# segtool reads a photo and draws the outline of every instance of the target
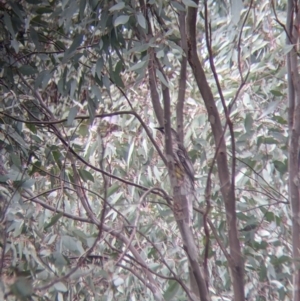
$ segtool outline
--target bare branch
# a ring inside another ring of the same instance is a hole
[[[179,13],[179,29],[181,37],[181,49],[182,47],[184,53],[182,55],[181,62],[179,79],[178,88],[178,95],[176,107],[176,112],[177,132],[180,140],[182,144],[184,140],[184,134],[183,130],[184,122],[183,116],[185,97],[186,87],[187,75],[186,77],[187,65],[187,57],[186,59],[187,43],[186,32],[185,21],[186,13],[182,11],[180,12]]]
[[[196,32],[197,8],[188,7],[187,26],[188,48],[187,56],[200,92],[203,98],[208,114],[208,118],[211,125],[216,147],[216,151],[219,148],[216,159],[217,163],[222,195],[225,203],[227,222],[229,231],[230,253],[232,261],[229,260],[233,284],[234,294],[234,300],[245,300],[244,291],[244,285],[243,281],[244,277],[244,266],[236,223],[235,194],[231,181],[228,165],[226,146],[224,138],[225,128],[223,130],[221,123],[220,116],[216,106],[212,92],[209,86],[202,66],[198,56],[197,49]],[[194,1],[198,6],[199,1]]]
[[[117,264],[122,261],[122,260],[124,256],[128,250],[129,245],[131,244],[134,237],[136,233],[137,225],[139,220],[140,212],[140,208],[145,198],[154,188],[151,188],[143,194],[139,201],[136,212],[136,216],[135,220],[133,224],[133,229],[128,242],[123,252],[117,261],[116,265]]]
[[[158,89],[157,85],[156,76],[155,69],[156,71],[155,63],[154,50],[150,48],[148,52],[149,54],[148,72],[149,76],[149,83],[150,89],[151,99],[154,111],[160,126],[164,126],[164,122],[163,109],[160,102],[160,98],[157,89]]]
[[[299,34],[300,20],[299,2],[297,1],[289,0],[288,3],[286,28],[288,29],[287,44],[293,43],[294,46],[287,55],[288,77],[288,88],[289,108],[288,112],[289,128],[289,158],[288,162],[289,180],[289,199],[292,211],[292,236],[293,258],[294,271],[293,278],[293,283],[294,287],[293,292],[293,301],[300,301],[300,270],[297,261],[300,256],[300,226],[299,222],[300,208],[300,191],[299,187],[300,157],[299,158],[300,150],[300,76],[298,68],[299,62],[297,54],[298,50],[297,48],[300,38]]]

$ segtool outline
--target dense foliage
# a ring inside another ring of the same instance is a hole
[[[158,300],[186,300],[188,292],[188,260],[172,210],[171,195],[167,169],[157,150],[164,148],[163,139],[154,128],[160,123],[153,107],[153,73],[157,95],[163,104],[164,88],[169,88],[171,99],[171,119],[174,129],[182,64],[187,55],[182,45],[181,16],[189,8],[198,7],[196,39],[198,53],[223,123],[229,164],[235,189],[237,224],[245,269],[244,289],[248,300],[292,300],[292,262],[291,217],[288,204],[288,111],[285,55],[292,49],[286,42],[285,20],[287,7],[285,1],[201,1],[197,6],[192,0],[174,1],[73,1],[20,0],[16,1],[0,1],[1,56],[0,101],[1,193],[1,296],[13,300],[15,296],[22,300]],[[233,300],[233,290],[228,261],[229,242],[225,208],[215,161],[216,145],[205,106],[189,65],[187,69],[184,109],[184,140],[196,171],[196,195],[193,228],[200,263],[205,262],[209,273],[208,286],[212,300]],[[212,181],[209,199],[205,198],[208,176]],[[223,99],[229,109],[229,116],[225,114]],[[229,118],[235,132],[229,132]]]

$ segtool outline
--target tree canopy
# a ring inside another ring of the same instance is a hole
[[[299,3],[295,1],[248,1],[150,0],[87,1],[1,0],[0,5],[0,96],[0,183],[0,231],[1,235],[0,256],[0,297],[9,300],[256,300],[287,300],[300,301],[299,251],[300,243],[298,219],[300,207],[298,186],[299,180],[300,78],[298,72]],[[185,204],[184,197],[178,192],[170,139],[171,128],[176,129],[180,141],[185,145],[195,170],[195,198],[193,204],[193,223],[191,229],[179,215]],[[154,127],[165,126],[166,135],[162,136]]]

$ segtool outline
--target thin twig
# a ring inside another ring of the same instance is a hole
[[[139,221],[140,212],[140,208],[144,201],[144,200],[149,193],[151,193],[151,191],[155,188],[151,188],[145,192],[144,193],[141,197],[139,201],[139,203],[137,207],[135,220],[132,226],[133,229],[127,244],[124,250],[119,258],[116,263],[117,264],[121,262],[124,256],[128,250],[129,246],[131,243],[136,233],[138,221]]]

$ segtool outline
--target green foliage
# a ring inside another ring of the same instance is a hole
[[[0,175],[1,221],[0,232],[7,238],[0,244],[5,260],[2,270],[0,290],[11,299],[30,300],[68,300],[76,296],[81,300],[155,300],[154,294],[143,283],[146,271],[120,236],[129,240],[133,232],[131,245],[140,255],[166,300],[186,300],[186,294],[180,282],[187,283],[188,264],[170,205],[158,190],[142,196],[149,189],[157,187],[169,192],[169,181],[165,167],[139,120],[132,114],[115,112],[134,110],[147,126],[159,146],[163,146],[154,128],[157,124],[149,94],[148,74],[149,48],[153,50],[166,75],[156,68],[159,98],[165,86],[171,90],[172,109],[175,115],[180,64],[184,54],[179,42],[178,13],[196,5],[193,1],[148,1],[144,8],[138,1],[25,1],[11,1],[1,5],[0,108],[0,144],[1,154]],[[212,47],[216,69],[225,100],[232,105],[231,117],[234,127],[235,151],[233,155],[229,131],[225,133],[230,161],[236,156],[235,177],[238,224],[239,229],[255,224],[255,229],[240,232],[246,271],[245,290],[248,300],[287,300],[292,290],[290,215],[287,206],[287,115],[284,55],[289,51],[285,46],[285,32],[275,21],[269,2],[265,0],[253,10],[242,27],[249,3],[237,1],[237,7],[231,7],[231,1],[209,1],[209,7]],[[196,187],[197,201],[194,205],[194,229],[201,258],[206,240],[202,225],[203,217],[199,210],[207,207],[204,200],[207,175],[215,154],[215,147],[203,102],[191,72],[188,67],[185,109],[185,141],[196,170]],[[229,248],[225,212],[216,167],[212,175],[211,211],[208,216],[217,232],[210,234],[209,265],[211,294],[215,299],[232,300],[232,289],[227,259],[215,238],[216,233],[224,247]],[[226,119],[210,65],[204,34],[205,26],[201,2],[197,31],[198,50],[224,124]],[[276,11],[280,20],[285,20],[285,4],[277,0]],[[249,77],[236,98],[238,88],[249,70]],[[148,17],[154,34],[150,40]],[[90,212],[94,214],[98,224],[92,219]],[[119,260],[124,251],[124,260]]]

